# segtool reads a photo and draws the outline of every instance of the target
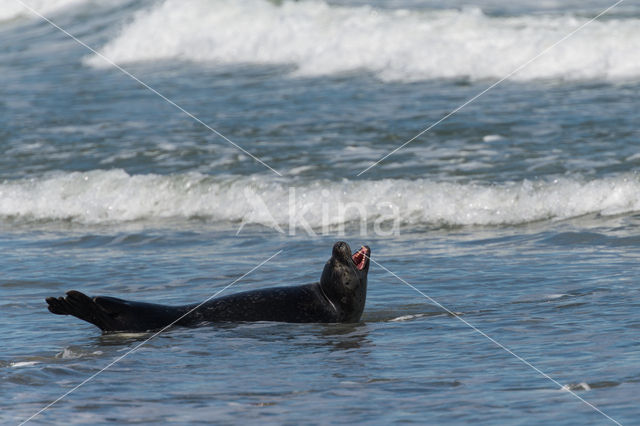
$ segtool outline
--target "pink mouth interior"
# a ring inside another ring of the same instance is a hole
[[[355,264],[357,269],[359,270],[363,270],[366,264],[366,260],[368,253],[368,249],[367,251],[366,247],[362,247],[359,251],[354,254],[353,253],[352,259]]]

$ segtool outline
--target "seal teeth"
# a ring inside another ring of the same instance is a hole
[[[362,246],[361,249],[356,252],[352,257],[353,262],[355,263],[358,270],[362,270],[365,266],[366,262],[366,251],[367,253],[366,247]]]

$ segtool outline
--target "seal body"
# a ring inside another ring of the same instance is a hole
[[[177,324],[190,325],[200,322],[240,321],[265,321],[288,322],[339,322],[340,318],[334,305],[324,295],[319,283],[290,287],[277,287],[238,293],[214,299],[194,310],[192,314],[186,317]],[[191,305],[189,309],[194,309],[198,305]]]
[[[213,299],[205,303],[176,306],[130,301],[106,296],[89,297],[78,291],[68,291],[66,297],[50,297],[46,299],[50,312],[61,315],[71,315],[98,326],[103,332],[126,331],[146,331],[159,329],[170,325],[195,326],[217,322],[268,321],[302,323],[314,322],[321,323],[358,322],[365,306],[370,249],[366,245],[353,255],[347,243],[339,242],[334,245],[332,255],[324,268],[319,282],[300,286],[276,287],[243,292]]]

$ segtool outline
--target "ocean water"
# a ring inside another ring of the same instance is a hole
[[[626,0],[593,22],[588,22],[614,2],[544,0],[435,2],[431,0],[357,1],[159,1],[23,0],[94,51],[30,12],[18,0],[0,0],[0,363],[0,423],[38,423],[295,423],[558,424],[637,424],[640,417],[640,129],[640,5]],[[245,323],[166,331],[139,347],[151,334],[102,334],[92,324],[48,313],[44,299],[74,289],[91,294],[170,304],[200,302],[238,279],[226,292],[316,282],[336,240],[372,247],[367,304],[360,324],[303,324]],[[442,122],[384,159],[390,153],[445,116]]]

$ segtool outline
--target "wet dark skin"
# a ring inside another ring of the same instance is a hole
[[[105,296],[90,297],[78,291],[68,291],[65,297],[50,297],[46,299],[49,311],[61,315],[71,315],[95,325],[105,332],[136,332],[156,330],[171,324],[190,327],[219,322],[269,321],[299,323],[351,323],[359,321],[365,307],[370,250],[369,246],[364,246],[353,255],[347,242],[338,242],[333,245],[332,255],[325,265],[319,282],[299,286],[277,287],[242,292],[213,299],[199,306],[195,304],[179,306],[173,306],[131,301]]]

